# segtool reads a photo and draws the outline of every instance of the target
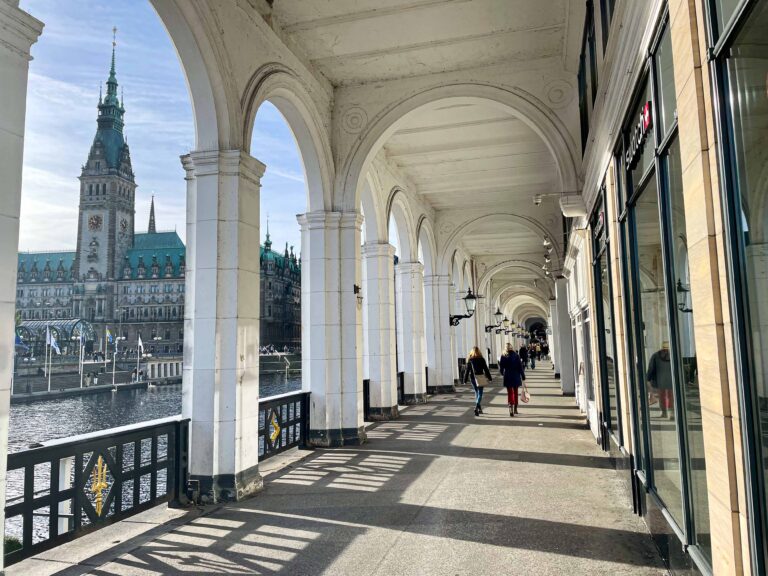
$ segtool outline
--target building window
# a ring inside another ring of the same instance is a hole
[[[586,149],[590,127],[591,118],[597,91],[597,57],[595,47],[594,13],[593,2],[589,0],[586,7],[586,17],[584,27],[577,79],[578,88],[582,152]]]
[[[696,352],[691,314],[685,214],[669,24],[666,17],[657,41],[650,51],[649,72],[638,88],[623,129],[622,148],[615,157],[626,195],[617,194],[620,217],[622,253],[626,268],[624,276],[628,348],[627,358],[635,358],[627,364],[634,400],[633,435],[636,439],[638,483],[656,495],[683,537],[685,546],[695,546],[699,553],[695,558],[708,558],[710,554],[709,519],[706,488],[706,473],[701,426],[702,417],[697,384]]]
[[[733,295],[735,311],[732,315],[734,346],[740,360],[736,364],[741,373],[739,395],[743,418],[742,427],[748,486],[747,493],[753,500],[747,505],[756,512],[750,517],[754,563],[753,572],[759,574],[768,571],[768,494],[766,484],[768,477],[768,361],[768,274],[768,204],[766,200],[765,144],[768,113],[768,47],[765,40],[768,23],[768,5],[764,2],[737,2],[733,0],[709,0],[711,51],[714,58],[720,92],[716,96],[721,116],[718,126],[722,132],[717,138],[724,169],[721,179],[723,210],[727,216],[728,250],[731,272],[730,288]]]
[[[164,336],[165,340],[170,340],[171,338],[171,331],[170,329],[166,329],[164,333]]]

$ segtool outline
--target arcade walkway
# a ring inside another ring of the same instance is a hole
[[[245,503],[190,513],[170,523],[151,527],[149,533],[120,543],[121,548],[79,560],[63,546],[40,558],[28,560],[8,569],[6,574],[111,575],[205,574],[363,575],[602,574],[666,574],[641,520],[632,514],[615,471],[595,444],[571,398],[562,398],[548,363],[528,375],[533,400],[515,419],[508,417],[502,388],[490,388],[485,416],[473,417],[471,395],[464,387],[458,395],[433,397],[428,404],[407,409],[400,420],[370,427],[370,442],[361,448],[318,450],[267,478],[264,492]],[[88,538],[112,539],[102,531]]]

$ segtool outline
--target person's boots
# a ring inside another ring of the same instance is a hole
[[[513,405],[510,404],[509,407],[509,413],[512,418],[514,416],[514,412]]]
[[[484,413],[483,410],[482,406],[478,406],[479,413],[482,414]]]
[[[474,414],[475,416],[479,416],[479,408],[476,406],[474,410]]]
[[[517,414],[518,412],[518,404],[515,404],[514,407],[514,413]]]

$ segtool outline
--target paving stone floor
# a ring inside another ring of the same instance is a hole
[[[455,395],[433,396],[428,404],[407,408],[399,420],[371,426],[366,446],[317,451],[267,476],[265,490],[253,499],[234,505],[204,509],[148,521],[144,531],[127,521],[110,528],[104,540],[115,538],[115,546],[97,554],[68,553],[64,547],[10,568],[6,574],[94,575],[237,574],[329,575],[490,575],[667,574],[641,520],[632,514],[628,498],[607,457],[598,448],[573,400],[561,395],[548,362],[527,373],[533,401],[510,419],[503,387],[487,387],[484,416],[473,416],[473,395],[465,386]]]

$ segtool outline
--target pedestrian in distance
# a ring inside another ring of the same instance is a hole
[[[521,346],[519,351],[519,355],[523,364],[524,368],[528,368],[528,358],[529,360],[528,348],[524,345],[522,346]]]
[[[535,348],[533,344],[529,345],[529,349],[528,354],[529,352],[530,367],[532,370],[535,369],[536,361],[536,353]]]
[[[486,361],[479,348],[475,345],[471,350],[467,358],[467,365],[465,369],[463,383],[465,383],[469,380],[475,392],[475,408],[474,412],[475,416],[483,413],[481,404],[484,388],[486,384],[492,382],[492,378]]]
[[[519,393],[519,388],[522,386],[525,379],[525,373],[521,358],[509,342],[506,351],[500,360],[499,366],[499,370],[503,377],[503,384],[507,389],[509,412],[511,417],[518,413]]]

